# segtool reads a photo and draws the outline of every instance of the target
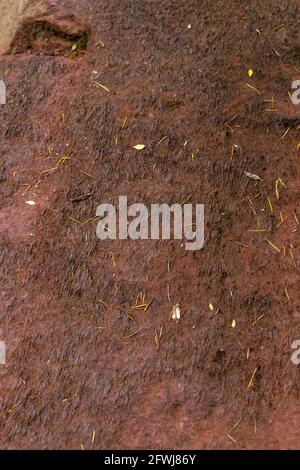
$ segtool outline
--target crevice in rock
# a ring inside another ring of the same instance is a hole
[[[67,33],[55,25],[54,25],[47,21],[28,20],[25,21],[17,32],[11,45],[7,53],[9,55],[14,55],[24,53],[31,53],[54,56],[68,55],[72,58],[74,58],[85,52],[87,48],[89,37],[89,31],[73,34]]]

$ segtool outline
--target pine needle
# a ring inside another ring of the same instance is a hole
[[[253,373],[252,374],[252,375],[248,384],[247,389],[251,388],[253,385],[254,379],[258,369],[258,367],[256,367]]]
[[[278,252],[281,253],[280,249],[271,242],[270,240],[266,239],[265,240],[266,242]]]
[[[103,89],[107,92],[110,93],[110,91],[107,87],[100,83],[96,81],[94,83],[99,86],[99,87]]]
[[[253,90],[254,91],[259,95],[261,95],[261,93],[258,89],[251,85],[247,83],[246,82],[246,86]]]
[[[128,335],[124,337],[123,336],[123,340],[125,340],[133,337],[137,335],[142,329],[143,328],[139,328],[139,329]]]

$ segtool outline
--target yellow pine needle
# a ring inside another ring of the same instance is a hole
[[[107,303],[100,299],[98,299],[98,302],[105,306],[109,311],[110,309],[110,308]]]
[[[54,167],[53,167],[47,170],[42,171],[41,174],[45,174],[56,170],[59,168],[56,166]]]
[[[251,209],[256,217],[257,217],[257,213],[252,201],[249,196],[247,196],[249,203]]]
[[[185,204],[191,199],[192,195],[190,193],[190,195],[186,197],[186,199],[182,201],[181,206],[183,206]]]
[[[165,139],[167,139],[168,136],[166,136],[161,139],[159,141],[156,145],[156,147],[160,145]]]
[[[160,347],[160,342],[162,335],[163,330],[163,326],[161,326],[159,330],[156,330],[155,328],[155,341],[157,349],[158,351]]]
[[[258,89],[251,85],[247,83],[246,82],[246,86],[253,90],[254,91],[259,95],[261,95],[261,93]]]
[[[112,252],[101,247],[98,248],[105,253],[110,254],[108,255],[114,256],[117,254],[113,252]]]
[[[86,224],[92,220],[94,219],[92,218],[90,218],[85,221],[82,222],[75,218],[71,217],[69,217],[69,220],[73,221],[81,225],[85,225]]]
[[[226,435],[230,441],[234,443],[234,444],[238,444],[236,440],[229,434],[226,434]]]
[[[266,229],[251,229],[247,231],[249,232],[256,233],[260,233],[265,232],[268,230]]]
[[[137,335],[142,329],[142,328],[137,329],[139,330],[134,331],[134,332],[129,334],[129,335],[123,337],[123,340],[125,340],[133,337]]]
[[[147,311],[153,302],[154,299],[152,299],[146,306],[144,309],[145,313]]]
[[[143,304],[142,304],[131,306],[131,309],[137,310],[140,309],[144,309],[149,305],[145,303]]]
[[[288,127],[286,131],[284,133],[281,138],[281,140],[284,139],[291,129],[291,127]]]
[[[285,287],[285,293],[290,305],[292,304],[288,291],[287,287]]]
[[[263,314],[257,318],[252,324],[252,326],[251,324],[252,328],[255,326],[258,321],[262,319],[265,315]]]
[[[240,246],[245,248],[249,248],[249,246],[235,240],[230,238],[226,237],[228,240]]]
[[[94,178],[93,175],[92,175],[89,173],[82,171],[81,173],[89,177]]]
[[[266,239],[265,240],[266,242],[278,252],[281,253],[280,249],[271,242],[270,240]]]
[[[272,214],[274,213],[273,207],[271,201],[269,197],[267,198],[269,207]]]
[[[107,92],[110,93],[110,91],[107,87],[100,83],[96,81],[94,83],[99,86],[99,87],[103,89]]]
[[[288,216],[284,218],[282,218],[282,213],[281,216],[281,220],[277,225],[276,227],[277,229],[290,217]]]
[[[168,282],[167,287],[167,296],[169,303],[171,303],[170,290],[170,286]]]
[[[253,385],[254,380],[256,373],[258,369],[257,367],[256,367],[252,374],[252,375],[248,384],[247,389],[251,388]]]
[[[275,187],[276,199],[279,200],[280,196],[279,189],[279,185],[284,186],[284,184],[281,178],[278,178],[275,183]]]
[[[232,427],[229,431],[228,433],[230,433],[235,429],[236,429],[242,420],[242,416]]]

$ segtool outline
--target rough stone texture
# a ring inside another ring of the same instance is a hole
[[[46,31],[49,36],[52,34],[59,35],[66,39],[68,37],[70,39],[78,37],[86,31],[87,27],[77,20],[73,13],[73,2],[68,1],[50,0],[0,0],[0,29],[1,33],[0,40],[0,54],[4,54],[12,52],[16,43],[19,43],[16,51],[21,52],[29,46],[28,41],[28,35],[31,41],[35,40],[37,36]]]

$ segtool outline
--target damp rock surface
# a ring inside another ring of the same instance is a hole
[[[300,397],[299,366],[292,362],[292,344],[300,338],[300,244],[299,108],[288,97],[292,81],[300,78],[299,44],[300,0],[283,0],[240,2],[234,0],[80,0],[65,2],[25,2],[17,15],[19,2],[0,1],[1,41],[6,34],[6,54],[0,57],[0,79],[6,83],[7,103],[0,107],[0,340],[6,343],[6,365],[0,364],[0,443],[4,449],[299,449]],[[99,240],[96,236],[98,204],[118,204],[119,195],[127,195],[129,203],[205,204],[205,246],[201,251],[186,251],[181,240]],[[76,24],[86,20],[92,29],[86,49],[71,60],[61,41],[61,32],[77,36]],[[27,21],[43,23],[31,49],[19,45]],[[49,24],[60,32],[51,36],[54,45],[49,54]],[[180,314],[173,320],[171,315],[180,305]],[[249,178],[244,171],[261,179]]]

